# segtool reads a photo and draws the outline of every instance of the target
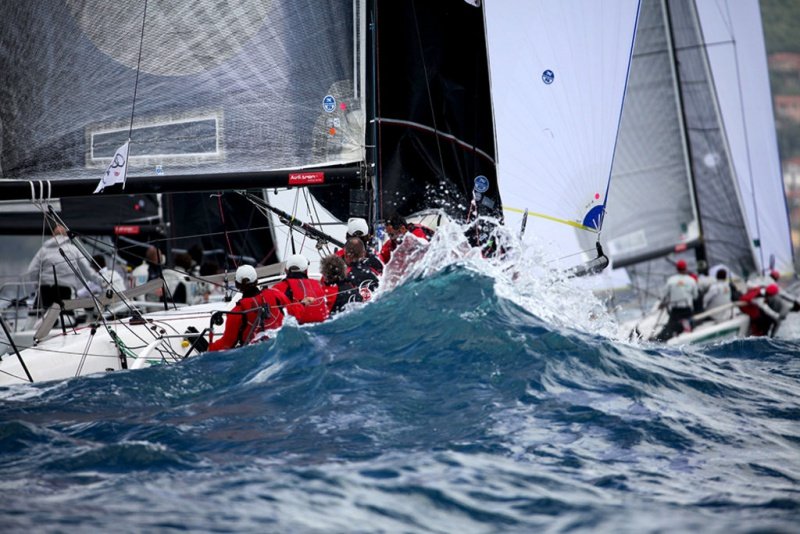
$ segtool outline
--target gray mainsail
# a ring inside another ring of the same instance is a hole
[[[693,0],[646,0],[643,5],[615,165],[605,233],[615,267],[634,266],[650,260],[695,247],[697,258],[712,264],[725,264],[744,275],[754,272],[756,266],[743,216],[738,186],[732,164],[703,37]],[[655,268],[663,274],[664,266]]]
[[[607,250],[616,267],[633,264],[668,253],[677,245],[694,242],[699,238],[699,223],[693,195],[684,129],[671,43],[662,3],[658,0],[646,0],[642,2],[628,87],[626,94],[612,176],[604,234],[607,241]]]
[[[151,2],[142,28],[143,1],[108,2],[96,0],[0,2],[0,18],[5,21],[0,30],[0,95],[6,104],[0,111],[0,173],[7,178],[96,178],[129,134],[140,37],[144,34],[131,144],[129,176],[199,174],[320,166],[361,160],[364,135],[362,94],[356,47],[356,3],[351,0],[317,0],[313,2],[217,1]]]

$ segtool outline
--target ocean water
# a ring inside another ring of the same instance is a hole
[[[188,359],[184,364],[0,389],[0,531],[5,532],[445,532],[797,532],[800,528],[800,341],[751,338],[707,347],[670,348],[634,345],[616,339],[599,303],[562,280],[543,276],[534,269],[509,274],[500,267],[446,261],[441,251],[437,269],[431,261],[368,304],[327,323],[309,327],[285,326],[276,337],[260,345]]]

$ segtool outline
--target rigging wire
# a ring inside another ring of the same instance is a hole
[[[223,231],[228,249],[228,253],[233,263],[235,268],[238,268],[238,263],[234,254],[233,248],[230,239],[225,218],[224,212],[224,208],[222,202],[222,193],[218,193],[217,196],[218,203],[218,207],[223,228]],[[226,257],[226,269],[228,261]]]

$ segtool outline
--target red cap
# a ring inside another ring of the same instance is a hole
[[[779,290],[779,288],[777,284],[771,284],[767,286],[766,290],[766,294],[769,296],[774,296],[778,294]]]
[[[776,281],[779,280],[780,276],[780,272],[776,270],[772,270],[770,273],[770,277]]]
[[[687,265],[686,261],[681,259],[676,262],[676,267],[678,271],[684,271],[687,269]]]

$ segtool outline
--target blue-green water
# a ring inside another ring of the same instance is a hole
[[[697,531],[710,532],[797,531],[800,520],[800,342],[753,338],[701,349],[642,348],[552,325],[498,295],[492,279],[458,266],[409,282],[365,306],[325,324],[308,327],[288,326],[267,343],[224,353],[205,354],[179,365],[0,390],[0,526],[3,532],[159,532],[177,530],[227,532],[478,532],[595,531],[620,532]]]

